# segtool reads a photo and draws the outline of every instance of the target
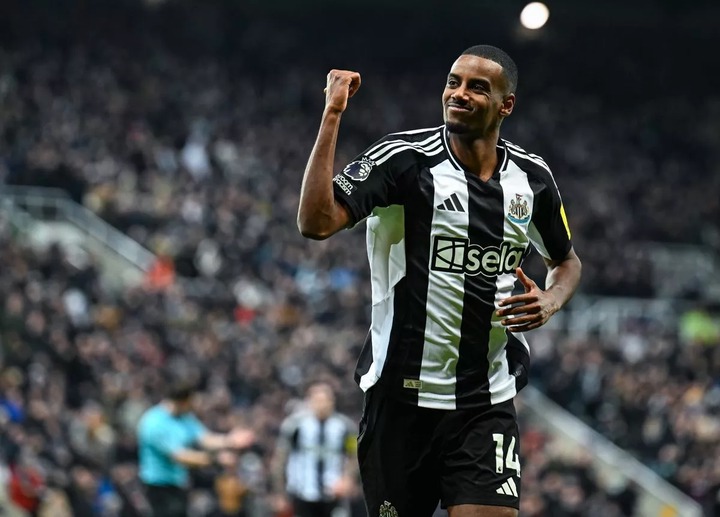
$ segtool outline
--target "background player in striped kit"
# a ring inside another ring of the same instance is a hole
[[[530,349],[522,333],[545,324],[571,297],[580,279],[580,262],[572,248],[570,232],[561,199],[551,171],[543,159],[499,137],[501,122],[513,112],[517,79],[516,64],[501,50],[488,46],[475,46],[465,51],[453,64],[443,92],[444,126],[389,134],[364,152],[334,177],[332,168],[341,115],[361,84],[357,72],[334,70],[328,75],[325,108],[319,133],[305,171],[297,222],[304,236],[322,240],[367,218],[368,248],[372,282],[372,324],[355,375],[366,396],[359,441],[359,461],[369,515],[430,516],[439,499],[453,517],[501,517],[518,515],[520,476],[518,433],[512,398],[527,382]],[[543,291],[519,268],[531,245],[543,256],[549,270]],[[512,297],[513,286],[519,278],[525,293]]]
[[[356,490],[357,464],[355,457],[357,436],[353,422],[346,416],[336,411],[334,390],[328,382],[317,381],[310,384],[306,392],[305,406],[287,417],[282,424],[273,461],[273,483],[277,501],[276,507],[283,514],[291,509],[294,517],[339,517],[348,513],[342,510],[347,498]]]

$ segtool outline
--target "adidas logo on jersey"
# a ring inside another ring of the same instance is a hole
[[[456,193],[446,199],[436,207],[439,210],[465,212],[465,210],[458,197]]]

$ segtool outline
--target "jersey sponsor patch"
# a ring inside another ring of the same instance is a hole
[[[343,175],[337,175],[333,178],[333,182],[338,185],[343,192],[348,195],[351,195],[356,188],[353,184],[348,181]]]
[[[482,247],[472,243],[467,239],[436,236],[434,240],[433,252],[431,260],[431,269],[436,271],[463,274],[474,276],[480,274],[489,277],[494,277],[501,274],[514,273],[516,268],[522,263],[524,249],[517,247],[512,247],[508,242],[503,242],[500,247]]]
[[[376,164],[374,161],[367,157],[364,156],[359,160],[352,162],[345,167],[342,172],[352,180],[360,182],[365,181],[368,177],[372,169]]]

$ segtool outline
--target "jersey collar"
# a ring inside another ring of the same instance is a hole
[[[497,145],[498,161],[496,168],[493,174],[493,178],[499,177],[500,173],[506,170],[508,163],[508,153],[504,139],[500,138]],[[450,162],[458,171],[462,171],[466,173],[469,173],[455,155],[449,143],[447,128],[443,127],[442,130],[442,139]]]

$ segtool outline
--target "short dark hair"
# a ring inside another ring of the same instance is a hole
[[[496,47],[488,45],[475,45],[465,50],[461,55],[471,55],[487,59],[499,64],[502,68],[508,84],[508,93],[513,93],[516,91],[518,79],[518,70],[515,63],[506,52]]]
[[[305,393],[307,394],[313,389],[317,387],[327,387],[334,395],[336,390],[332,379],[326,376],[320,375],[321,376],[316,376],[309,379],[304,383]]]
[[[167,387],[166,396],[168,399],[174,402],[181,402],[186,401],[198,390],[198,386],[195,381],[187,379],[172,380]]]

